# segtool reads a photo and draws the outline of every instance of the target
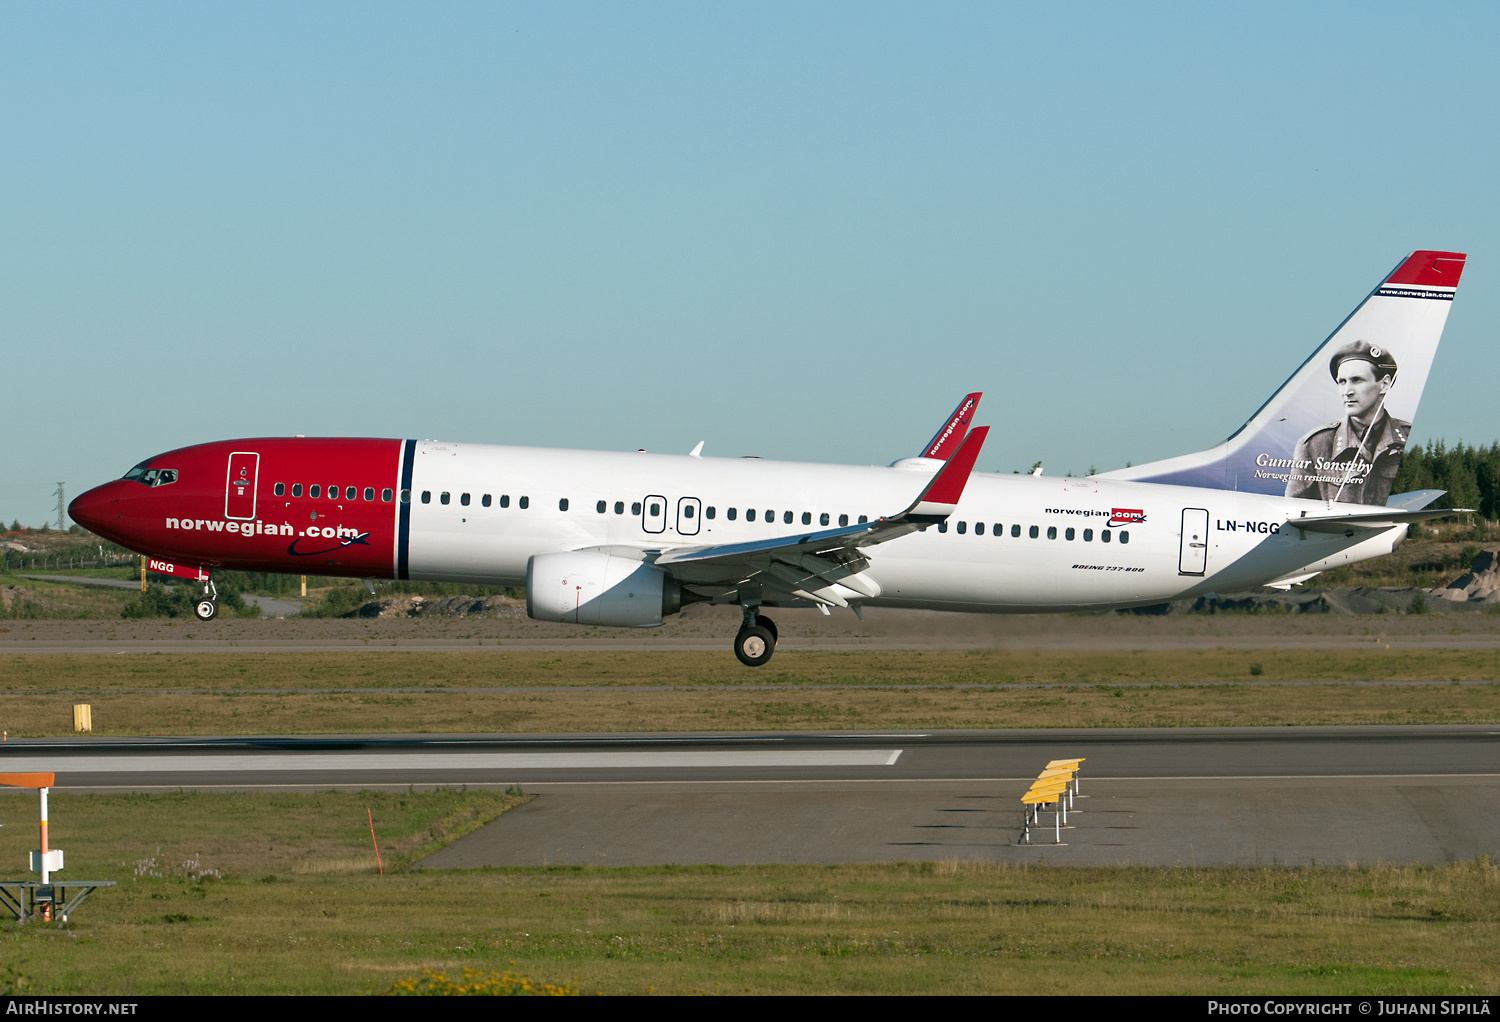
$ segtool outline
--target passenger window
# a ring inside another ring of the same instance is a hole
[[[1021,526],[1018,524],[1013,524],[1011,528],[1011,535],[1014,539],[1020,537],[1021,533]]]
[[[1047,538],[1054,541],[1057,537],[1057,527],[1049,526],[1047,530]]]
[[[1070,527],[1065,530],[1065,539],[1072,542],[1075,538],[1075,529]]]
[[[649,517],[658,517],[661,513],[661,505],[653,502],[648,505],[647,509]]]
[[[391,502],[393,499],[393,490],[390,488],[383,488],[381,498],[383,502]]]
[[[499,499],[499,507],[503,509],[510,507],[510,496],[507,494],[502,494]]]
[[[716,510],[715,506],[708,506],[705,510],[706,519],[713,520],[716,516]]]
[[[1119,541],[1121,544],[1125,544],[1129,542],[1129,534],[1128,530],[1122,530],[1119,535]]]
[[[336,485],[329,485],[327,489],[327,498],[331,500],[337,500],[339,495],[339,487]]]
[[[1002,523],[994,523],[992,530],[993,535],[998,538],[1003,536],[1004,532],[1004,528]]]
[[[487,493],[482,495],[481,500],[481,505],[484,507],[488,507],[492,506],[492,495]]]
[[[783,514],[783,522],[786,524],[792,524],[794,519],[793,512],[789,511],[785,511]]]
[[[409,504],[411,500],[411,490],[408,488],[403,488],[400,492],[400,502],[404,504]]]
[[[421,496],[421,503],[427,504],[431,502],[431,491],[427,491],[423,490]]]
[[[752,508],[747,508],[746,513],[746,521],[753,522],[756,520],[756,510]]]
[[[624,502],[618,500],[614,505],[614,513],[621,516],[624,512]]]
[[[357,496],[357,487],[353,486],[348,486],[346,489],[345,496],[347,500],[355,500]]]
[[[737,508],[731,507],[726,510],[726,516],[729,521],[733,521],[737,519]]]
[[[819,519],[820,525],[827,526],[830,524],[830,517],[828,513],[821,513]]]
[[[566,513],[569,509],[569,498],[561,498],[559,501],[559,510]]]
[[[942,534],[946,534],[948,530],[948,523],[945,521],[940,521],[937,525],[937,531]]]
[[[976,522],[974,529],[976,535],[983,535],[985,530],[985,524],[982,522]]]
[[[529,509],[529,496],[523,495],[518,499],[518,509]]]
[[[279,483],[274,484],[273,491],[274,495],[279,496],[283,496],[284,494],[285,488],[283,483],[277,482]]]
[[[642,506],[640,502],[633,502],[631,506],[631,514],[637,516],[642,513]]]
[[[848,525],[848,514],[841,514],[838,519],[838,523],[840,527],[844,527]]]
[[[694,517],[694,507],[690,504],[686,504],[681,507],[684,518],[690,519]]]
[[[868,517],[865,515],[859,515],[858,518],[858,524],[864,524],[868,522]]]
[[[596,501],[596,512],[599,514],[603,514],[607,513],[607,502],[603,500]]]
[[[466,492],[460,495],[460,504],[463,506],[470,506],[471,495]]]
[[[1034,525],[1029,528],[1029,538],[1035,539],[1039,537],[1039,527]]]
[[[373,487],[365,487],[363,493],[363,501],[373,501],[375,497],[375,491]]]
[[[439,500],[442,505],[449,505],[451,497],[450,492],[446,491],[441,492]]]
[[[321,495],[321,488],[318,484],[309,485],[308,492],[309,497],[316,498]]]
[[[957,524],[956,530],[958,534],[966,534],[967,530],[967,523],[963,521],[959,521]]]
[[[1109,529],[1101,530],[1100,537],[1101,542],[1108,543],[1111,541],[1111,533]]]
[[[1094,537],[1093,529],[1085,529],[1083,532],[1083,540],[1086,542],[1091,542]]]
[[[809,512],[803,512],[801,516],[801,522],[805,525],[810,525],[812,520],[811,513]]]

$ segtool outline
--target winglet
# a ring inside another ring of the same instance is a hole
[[[987,435],[989,426],[971,429],[945,464],[910,508],[900,516],[904,520],[913,520],[934,522],[946,519],[955,509],[962,495]]]
[[[965,438],[969,424],[974,417],[982,392],[975,392],[965,396],[952,413],[940,430],[936,433],[923,450],[921,457],[943,460],[947,460],[956,450]]]

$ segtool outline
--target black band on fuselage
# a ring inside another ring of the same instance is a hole
[[[399,497],[399,520],[397,538],[397,553],[396,576],[398,580],[409,580],[409,550],[413,465],[416,441],[408,438],[405,442],[402,464]]]

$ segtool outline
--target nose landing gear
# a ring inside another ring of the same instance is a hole
[[[217,594],[216,588],[210,578],[205,585],[203,597],[195,604],[194,609],[195,616],[202,621],[209,621],[217,617],[218,609],[216,600]]]
[[[758,615],[756,606],[747,606],[744,610],[744,620],[734,642],[735,656],[746,666],[757,667],[766,664],[774,653],[778,634],[775,624],[771,619]]]

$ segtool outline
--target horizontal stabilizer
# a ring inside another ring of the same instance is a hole
[[[1350,529],[1370,529],[1375,530],[1447,517],[1470,512],[1474,509],[1432,509],[1411,511],[1388,511],[1364,514],[1353,514],[1310,516],[1290,519],[1288,525],[1306,531],[1333,533],[1343,533]]]
[[[1445,490],[1428,489],[1390,495],[1386,503],[1387,507],[1396,510],[1413,511],[1423,509],[1445,494]]]

